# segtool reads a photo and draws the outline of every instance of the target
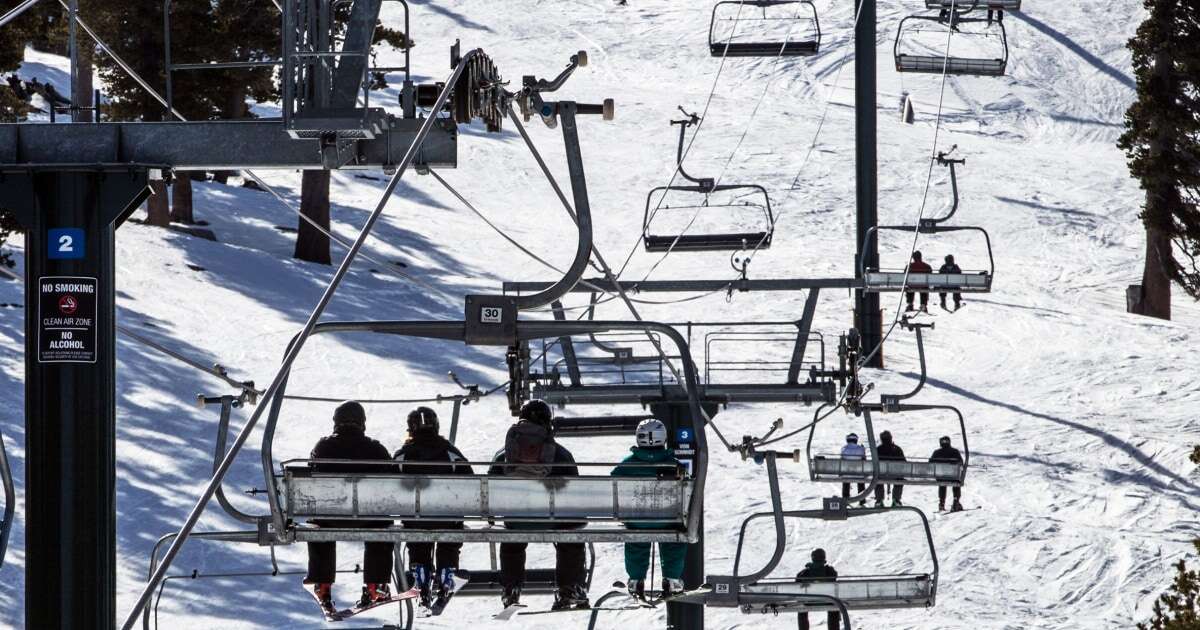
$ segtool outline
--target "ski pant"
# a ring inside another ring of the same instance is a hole
[[[904,485],[891,485],[891,491],[893,502],[901,502]],[[876,502],[883,502],[884,498],[885,488],[884,484],[875,485],[874,493]]]
[[[956,307],[960,305],[962,301],[962,294],[957,292],[953,293],[953,300]],[[944,308],[946,307],[946,298],[947,294],[941,291],[939,294],[941,306]]]
[[[430,569],[430,574],[445,568],[455,569],[459,568],[460,554],[462,543],[441,542],[408,542],[406,546],[408,554],[408,565],[410,569],[418,565],[423,565]],[[463,522],[428,523],[414,522],[402,522],[405,528],[412,529],[463,529]]]
[[[850,491],[851,483],[842,483],[842,497],[846,498],[850,496]],[[864,492],[867,486],[863,483],[857,483],[857,490],[859,495]]]
[[[922,307],[927,307],[929,300],[929,293],[924,291],[920,292],[920,303]],[[908,291],[906,294],[906,302],[908,307],[912,307],[914,302],[914,292]]]
[[[938,491],[939,503],[944,504],[947,494],[947,486],[939,486]],[[952,487],[953,500],[957,501],[961,499],[961,493],[962,495],[961,487],[956,486]]]
[[[393,555],[394,544],[390,542],[364,542],[363,571],[363,582],[369,584],[390,583],[392,577]],[[336,542],[331,542],[308,542],[308,568],[304,582],[308,584],[317,583],[334,583],[336,575]],[[366,528],[391,526],[391,521],[372,522],[350,521],[313,521],[317,526],[334,527],[357,527]]]
[[[578,586],[583,589],[586,585],[586,551],[584,543],[555,543],[556,556],[555,577],[557,588],[562,589]],[[524,584],[525,578],[526,550],[529,543],[501,543],[499,547],[500,581],[504,588],[519,588]]]
[[[640,580],[645,580],[650,564],[652,543],[647,542],[625,543],[624,559],[627,574],[631,579]],[[662,574],[664,578],[683,579],[685,559],[687,550],[687,543],[659,543],[659,552],[661,556]]]
[[[829,611],[827,614],[827,628],[830,630],[839,630],[840,626],[840,613],[836,611]],[[810,625],[807,613],[798,613],[798,624],[799,630],[809,630]]]

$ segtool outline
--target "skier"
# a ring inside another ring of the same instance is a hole
[[[939,448],[933,452],[930,458],[930,462],[954,462],[961,465],[963,461],[962,455],[958,449],[952,447],[950,437],[942,436],[939,440]],[[953,486],[953,500],[951,512],[963,511],[963,507],[960,502],[961,496],[961,487]],[[938,511],[945,511],[946,491],[947,486],[939,485],[938,490],[939,504]]]
[[[638,424],[635,435],[636,445],[631,448],[631,453],[611,472],[612,476],[660,477],[665,474],[682,475],[682,466],[666,446],[667,436],[666,426],[658,419],[647,419]],[[628,576],[627,586],[630,596],[640,600],[645,600],[645,580],[651,559],[652,542],[625,543],[625,565]],[[662,598],[684,591],[683,574],[687,547],[685,543],[659,543],[663,576]],[[669,526],[650,524],[629,524],[630,529],[661,529]],[[670,464],[675,466],[675,471],[668,471],[659,465]]]
[[[389,460],[388,450],[379,442],[365,435],[365,410],[357,401],[348,401],[339,405],[333,413],[334,433],[320,439],[311,452],[311,459],[372,460]],[[393,559],[393,544],[389,542],[366,542],[364,550],[362,594],[357,606],[363,607],[375,602],[390,599],[389,585]],[[307,542],[309,558],[307,574],[303,583],[314,585],[314,593],[326,615],[338,612],[332,598],[332,587],[336,573],[336,543],[332,542]],[[312,463],[311,469],[321,472],[356,473],[378,471],[380,467],[372,464]],[[361,521],[317,520],[313,524],[326,527],[388,527],[392,521]]]
[[[907,461],[903,451],[898,445],[894,444],[891,431],[883,431],[880,436],[881,442],[877,449],[877,456],[880,461],[890,460],[895,461]],[[896,484],[891,486],[892,502],[893,507],[902,505],[903,484]],[[875,507],[884,507],[884,484],[876,484],[875,489]]]
[[[795,582],[823,582],[836,581],[838,575],[836,569],[826,563],[826,555],[824,549],[818,548],[812,551],[811,556],[812,561],[800,572],[796,575]],[[827,630],[838,630],[840,626],[840,612],[830,610],[827,614]],[[808,617],[808,613],[802,612],[798,615],[799,630],[808,630],[810,626]]]
[[[842,448],[840,457],[844,460],[865,460],[866,452],[864,447],[858,443],[859,438],[857,434],[852,432],[846,436],[846,443]],[[842,483],[842,494],[843,498],[849,497],[850,491],[850,483]],[[857,489],[860,494],[864,492],[866,488],[865,483],[857,483]],[[864,499],[859,502],[859,506],[865,506],[866,501]]]
[[[928,263],[924,262],[920,251],[914,251],[910,262],[907,269],[908,274],[927,274],[932,273],[932,268]],[[929,293],[926,291],[922,291],[920,301],[920,312],[928,312]],[[914,291],[906,291],[906,301],[907,305],[905,310],[909,312],[913,311],[914,295]]]
[[[954,255],[946,255],[944,259],[944,263],[938,270],[938,274],[962,274],[961,268],[955,262]],[[960,292],[953,293],[954,309],[956,311],[961,308],[962,302],[962,296]],[[947,294],[944,292],[939,292],[940,302],[942,308],[948,310],[946,303]]]
[[[504,448],[499,451],[494,459],[495,464],[516,464],[512,466],[493,465],[488,471],[488,475],[508,475],[530,477],[578,476],[578,468],[570,452],[554,440],[554,426],[552,409],[542,400],[531,400],[520,408],[518,422],[511,426],[506,435]],[[560,610],[589,607],[586,588],[585,547],[584,543],[557,543],[555,575],[557,590],[552,610]],[[505,608],[518,605],[524,580],[527,543],[501,543],[499,552],[502,592],[502,603]],[[559,525],[564,529],[573,529],[585,526],[583,522]],[[530,527],[519,523],[505,523],[505,528],[518,529]],[[545,526],[532,525],[538,529]]]
[[[409,474],[436,475],[468,475],[474,473],[464,456],[456,447],[439,434],[439,421],[435,410],[422,406],[410,412],[407,417],[408,439],[394,455],[394,459],[401,462],[447,462],[435,464],[400,463],[399,472]],[[453,594],[462,543],[456,542],[408,542],[407,546],[411,581],[420,589],[420,605],[427,614],[440,613]],[[402,525],[409,529],[463,529],[463,522],[406,522]]]

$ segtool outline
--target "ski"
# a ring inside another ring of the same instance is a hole
[[[313,599],[318,606],[325,618],[329,622],[341,621],[340,612],[335,609],[327,609],[318,597],[314,589],[309,589],[306,585],[304,589]]]
[[[960,510],[954,511],[946,510],[948,511],[941,511],[936,514],[939,516],[948,516],[965,512],[980,510],[982,506],[976,506],[971,508],[965,508]]]
[[[518,612],[517,614],[521,616],[538,615],[578,612],[609,611],[619,611],[642,610],[653,608],[653,606],[630,605],[628,606],[611,606],[578,608],[572,608],[557,610],[550,610],[528,611]]]
[[[420,593],[418,588],[414,587],[407,591],[395,594],[386,599],[374,601],[365,606],[356,606],[338,611],[334,620],[339,621],[349,618],[366,611],[385,605],[419,597]]]
[[[520,604],[514,604],[504,608],[504,609],[492,617],[494,620],[505,621],[511,620],[520,610],[527,607],[527,606]]]

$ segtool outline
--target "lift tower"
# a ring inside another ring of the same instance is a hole
[[[869,237],[870,232],[878,223],[877,120],[876,0],[852,0],[857,8],[855,31],[856,199],[856,256],[854,262],[856,278],[861,281],[864,269],[877,269],[879,265],[878,240]],[[879,294],[858,288],[855,293],[854,326],[860,333],[863,347],[867,349],[868,355],[867,367],[883,368],[882,317]]]

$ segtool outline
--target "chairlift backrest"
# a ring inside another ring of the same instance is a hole
[[[709,49],[712,57],[787,57],[816,55],[820,48],[821,34],[818,14],[811,0],[724,0],[714,5],[709,32]]]
[[[898,72],[977,76],[1003,76],[1006,71],[1009,54],[1006,31],[1002,20],[982,17],[965,17],[958,12],[943,11],[937,15],[911,15],[901,20],[897,30],[894,46],[895,67]],[[946,41],[950,42],[951,53],[956,50],[954,43],[967,37],[996,43],[988,46],[990,50],[969,55],[946,54]],[[911,40],[921,33],[927,31],[934,32],[938,37],[927,45],[931,52],[921,53],[916,51]],[[979,30],[972,30],[973,25],[980,25]],[[969,26],[968,30],[963,30],[962,26]]]

